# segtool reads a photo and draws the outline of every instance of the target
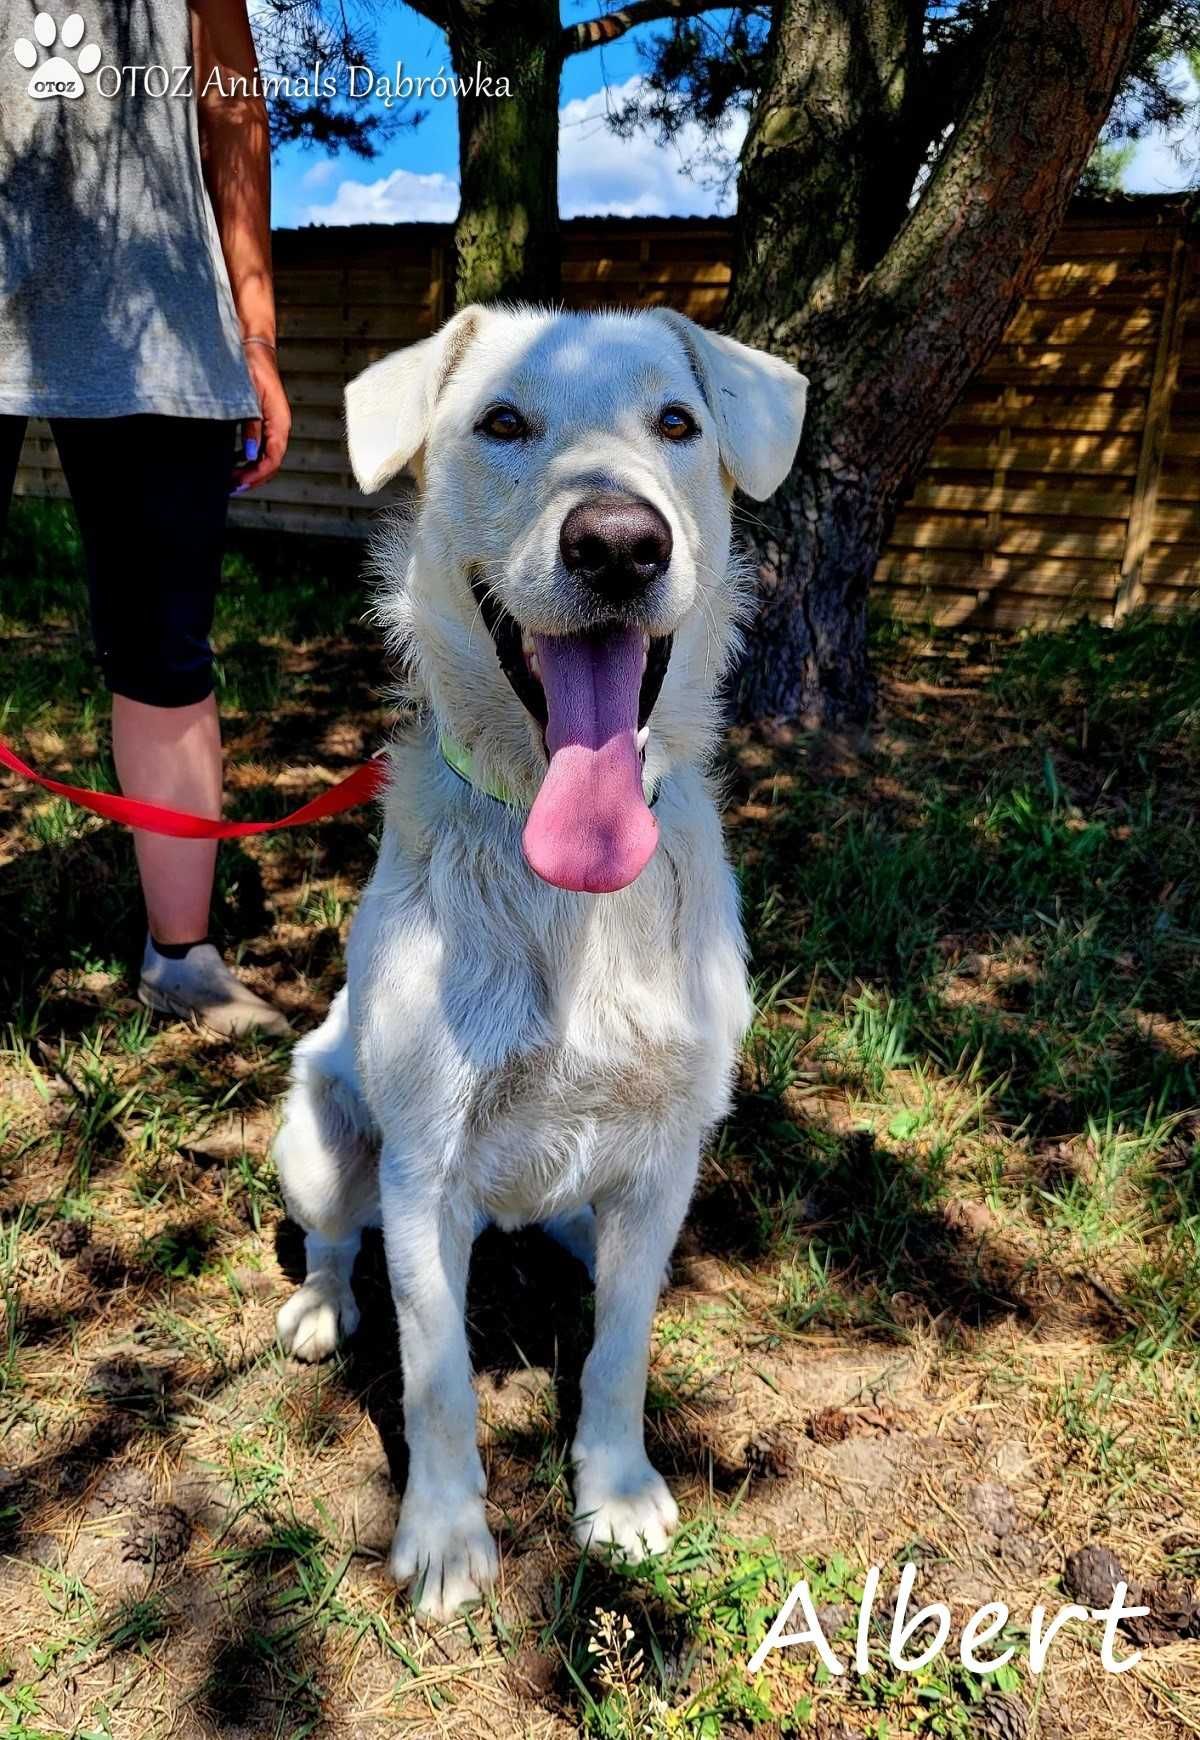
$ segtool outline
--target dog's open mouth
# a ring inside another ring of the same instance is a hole
[[[641,761],[647,724],[662,687],[671,651],[671,636],[649,637],[636,627],[608,625],[576,634],[528,636],[481,583],[473,580],[473,589],[503,672],[517,696],[541,728],[550,766],[530,812],[522,840],[528,863],[542,879],[558,887],[589,893],[612,893],[634,881],[657,846],[657,825],[644,796]]]

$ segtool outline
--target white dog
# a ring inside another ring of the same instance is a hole
[[[662,1550],[677,1519],[676,1503],[645,1454],[642,1416],[650,1331],[661,1280],[693,1189],[704,1132],[727,1111],[738,1046],[751,1015],[736,894],[705,769],[716,727],[714,692],[735,640],[740,573],[731,553],[731,491],[764,499],[787,475],[799,438],[807,382],[789,366],[665,311],[589,314],[467,308],[435,335],[369,368],[346,392],[350,461],[367,493],[409,465],[418,481],[416,509],[375,545],[384,614],[422,710],[392,746],[381,850],[348,944],[348,982],[322,1027],[299,1044],[275,1154],[289,1210],[306,1231],[307,1279],[278,1314],[283,1346],[302,1359],[321,1359],[359,1322],[350,1277],[363,1226],[381,1224],[399,1324],[410,1469],[389,1565],[423,1610],[445,1617],[492,1584],[498,1559],[487,1525],[464,1313],[469,1254],[480,1228],[542,1222],[593,1269],[596,1324],[573,1447],[576,1537],[639,1556]]]

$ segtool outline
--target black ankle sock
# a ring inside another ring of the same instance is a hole
[[[161,956],[173,961],[178,961],[184,959],[192,949],[199,947],[209,942],[210,938],[206,936],[193,942],[179,943],[164,943],[159,941],[151,935],[151,941],[156,952]]]

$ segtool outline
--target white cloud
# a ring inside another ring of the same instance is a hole
[[[1122,186],[1126,191],[1157,193],[1180,191],[1195,186],[1200,178],[1200,140],[1193,120],[1171,135],[1153,133],[1136,142],[1132,157],[1122,177]],[[1164,76],[1175,85],[1178,95],[1191,106],[1200,102],[1200,85],[1186,60],[1179,58],[1169,63]]]
[[[314,189],[326,186],[336,177],[339,166],[334,158],[321,158],[314,162],[305,172],[301,178],[300,185],[307,189]]]
[[[720,189],[703,185],[703,172],[694,180],[685,169],[707,150],[700,128],[690,123],[666,146],[640,131],[630,139],[618,138],[607,125],[606,112],[630,100],[642,83],[636,77],[625,84],[568,102],[560,111],[559,193],[562,216],[607,215],[621,216],[708,215],[733,205],[732,189],[722,204]],[[328,204],[310,204],[300,210],[298,222],[332,225],[375,222],[453,221],[458,211],[458,183],[442,173],[419,174],[399,168],[372,183],[343,179]],[[735,158],[745,134],[746,120],[740,113],[726,127],[719,143]],[[321,187],[330,177],[317,174],[325,165],[316,165],[304,178],[305,186]]]
[[[660,145],[652,135],[639,130],[630,140],[618,137],[607,124],[606,114],[635,97],[643,82],[635,76],[625,84],[568,102],[560,111],[560,150],[559,173],[560,205],[563,217],[606,214],[615,216],[708,215],[732,205],[732,191],[722,205],[720,190],[703,184],[706,178],[697,161],[708,149],[700,127],[687,123],[672,142]],[[725,127],[720,142],[725,151],[735,158],[746,132],[746,116],[737,113]],[[697,165],[699,173],[691,178],[685,170],[689,164]]]
[[[1195,138],[1184,136],[1173,141],[1161,135],[1151,135],[1137,142],[1132,157],[1122,176],[1121,185],[1126,192],[1159,193],[1180,191],[1195,186],[1200,169]]]
[[[401,168],[380,179],[367,183],[343,179],[330,203],[303,207],[298,220],[302,223],[333,225],[427,221],[452,222],[457,214],[459,197],[457,181],[441,173],[417,174]]]

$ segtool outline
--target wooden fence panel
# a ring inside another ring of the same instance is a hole
[[[1166,609],[1200,588],[1200,317],[1185,201],[1167,197],[1077,207],[1050,248],[996,352],[962,394],[901,511],[876,577],[896,611],[936,622],[1010,626],[1088,615],[1110,622],[1140,602]],[[451,305],[449,226],[411,224],[276,232],[275,245],[282,365],[296,416],[285,472],[262,491],[231,505],[233,524],[306,534],[363,536],[385,497],[363,501],[347,468],[341,411],[344,382],[369,362],[436,329]],[[572,308],[670,305],[709,325],[720,321],[730,278],[730,226],[721,220],[581,219],[563,226],[563,301]],[[46,425],[33,423],[22,455],[18,491],[56,496],[66,493]]]
[[[1075,212],[1053,244],[995,354],[967,389],[937,441],[897,525],[877,577],[897,611],[939,622],[1003,626],[1048,622],[1087,615],[1109,622],[1154,590],[1162,546],[1170,547],[1168,460],[1180,421],[1170,416],[1182,357],[1192,250],[1180,201],[1129,201]]]

